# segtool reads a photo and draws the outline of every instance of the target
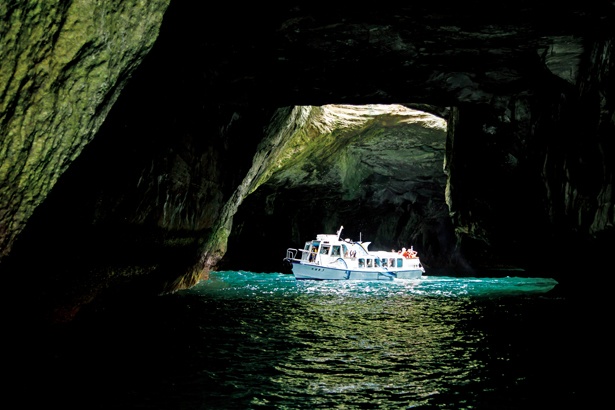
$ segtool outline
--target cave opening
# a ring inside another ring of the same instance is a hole
[[[222,270],[248,270],[264,272],[278,271],[281,266],[281,256],[287,247],[301,245],[306,239],[319,233],[336,231],[340,225],[346,226],[345,234],[358,239],[361,234],[370,238],[374,250],[415,246],[425,253],[428,265],[449,264],[454,251],[454,237],[445,197],[447,177],[444,169],[447,131],[446,110],[430,110],[436,114],[398,104],[332,105],[310,107],[310,123],[305,125],[306,133],[299,146],[293,146],[293,155],[280,163],[268,179],[246,198],[233,219],[233,229],[229,238],[227,251],[218,268]],[[265,247],[252,247],[252,243],[269,244]]]

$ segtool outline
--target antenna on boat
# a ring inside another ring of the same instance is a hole
[[[361,231],[360,233],[360,237],[359,242],[362,242],[361,235]]]
[[[344,227],[343,228],[343,224],[337,232],[338,240],[339,240],[341,233]]]

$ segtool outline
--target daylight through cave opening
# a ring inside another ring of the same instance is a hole
[[[400,248],[414,244],[420,249],[437,250],[437,263],[447,259],[454,242],[445,197],[447,176],[444,170],[447,124],[446,120],[439,116],[400,105],[366,105],[325,105],[317,107],[301,107],[309,111],[309,120],[288,144],[286,154],[282,154],[269,178],[247,197],[235,216],[226,254],[220,265],[222,269],[267,271],[273,269],[267,261],[280,260],[279,252],[290,245],[300,246],[306,238],[321,232],[312,232],[315,228],[334,233],[342,224],[345,228],[345,234],[357,240],[362,232],[376,247],[393,246]],[[270,243],[271,247],[255,250],[254,258],[246,258],[246,244],[255,242]],[[292,244],[283,239],[291,236]],[[246,267],[247,259],[254,266]],[[278,222],[283,218],[284,224]]]

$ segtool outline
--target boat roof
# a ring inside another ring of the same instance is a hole
[[[339,238],[339,236],[335,234],[318,234],[316,240],[323,241],[332,242],[336,242],[340,241]]]
[[[306,244],[316,241],[324,242],[330,244],[335,244],[346,243],[350,245],[359,245],[366,251],[373,255],[376,255],[380,257],[395,257],[400,256],[398,252],[392,251],[369,251],[368,248],[372,241],[361,242],[363,241],[355,242],[348,239],[341,239],[340,237],[341,231],[343,227],[341,227],[337,234],[317,234],[316,239],[306,242]]]

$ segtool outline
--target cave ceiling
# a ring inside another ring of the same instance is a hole
[[[271,103],[277,105],[321,105],[327,103],[429,103],[445,106],[462,102],[488,102],[496,96],[518,93],[536,81],[536,68],[540,66],[568,81],[574,82],[582,46],[582,35],[590,25],[596,24],[595,17],[582,6],[550,8],[522,2],[493,5],[487,2],[477,2],[474,7],[438,3],[389,8],[303,7],[290,6],[260,11],[263,19],[253,19],[249,8],[239,13],[223,13],[213,22],[199,23],[199,13],[181,17],[181,35],[177,39],[192,39],[180,45],[174,40],[171,61],[184,61],[195,58],[202,60],[208,81],[203,87],[218,100],[234,103]]]

